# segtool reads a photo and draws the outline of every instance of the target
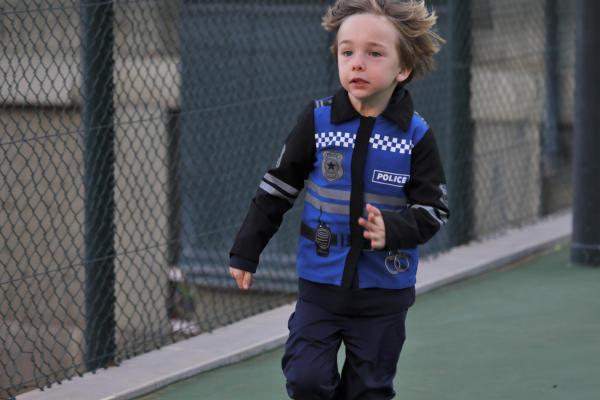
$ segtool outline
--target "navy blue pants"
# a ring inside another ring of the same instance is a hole
[[[394,314],[357,317],[333,314],[316,305],[299,299],[288,323],[289,336],[285,346],[285,353],[282,360],[282,367],[287,381],[286,385],[289,397],[298,400],[378,400],[394,398],[393,382],[399,357],[405,338],[405,325],[406,311]],[[346,356],[341,375],[338,373],[337,354],[343,340],[345,346]]]

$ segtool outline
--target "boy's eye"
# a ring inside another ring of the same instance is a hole
[[[344,50],[346,51],[342,51],[341,54],[346,57],[350,56],[352,55],[352,51],[348,50]]]
[[[382,55],[381,53],[374,51],[375,52],[371,52],[371,56],[376,57],[381,57]]]

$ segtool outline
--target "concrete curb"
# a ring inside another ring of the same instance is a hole
[[[211,369],[233,363],[275,348],[283,344],[287,336],[287,319],[295,307],[293,303],[269,311],[181,342],[176,343],[125,361],[118,367],[106,369],[54,385],[44,391],[36,390],[17,396],[17,400],[87,399],[91,400],[130,399],[149,393],[167,385]],[[419,267],[417,290],[418,294],[492,270],[511,263],[568,239],[571,232],[571,213],[565,213],[522,228],[510,230],[495,238],[458,247],[435,258],[424,260]]]

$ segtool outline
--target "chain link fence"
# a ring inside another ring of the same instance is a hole
[[[227,274],[228,250],[262,175],[276,157],[301,108],[311,99],[326,96],[337,88],[336,65],[327,52],[332,36],[320,29],[320,20],[329,0],[202,0],[0,0],[0,100],[0,252],[3,275],[0,281],[0,398],[8,398],[37,387],[44,387],[91,370],[118,364],[122,360],[294,300],[295,282],[294,260],[302,202],[298,200],[262,257],[255,291],[239,292]],[[439,15],[438,31],[449,41],[437,57],[437,70],[426,79],[409,83],[418,110],[436,131],[447,175],[452,213],[450,224],[423,250],[428,255],[534,221],[570,206],[570,139],[573,123],[574,59],[574,5],[556,0],[436,0],[428,3]]]

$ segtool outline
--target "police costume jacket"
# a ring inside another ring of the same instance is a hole
[[[415,112],[409,92],[399,87],[393,94],[384,112],[378,117],[363,117],[351,106],[346,90],[340,89],[334,96],[311,102],[298,119],[273,167],[264,175],[230,252],[230,266],[251,272],[256,272],[260,254],[281,223],[283,214],[292,207],[301,190],[306,187],[304,206],[297,258],[297,272],[300,279],[299,297],[334,306],[334,312],[344,308],[344,303],[359,301],[358,313],[376,313],[383,308],[394,309],[412,304],[419,258],[417,246],[429,240],[447,220],[449,214],[444,174],[433,132],[424,120]],[[366,216],[366,203],[381,209],[385,226],[386,246],[383,250],[372,250],[358,222],[359,216]],[[403,296],[404,300],[394,301],[397,296]]]

